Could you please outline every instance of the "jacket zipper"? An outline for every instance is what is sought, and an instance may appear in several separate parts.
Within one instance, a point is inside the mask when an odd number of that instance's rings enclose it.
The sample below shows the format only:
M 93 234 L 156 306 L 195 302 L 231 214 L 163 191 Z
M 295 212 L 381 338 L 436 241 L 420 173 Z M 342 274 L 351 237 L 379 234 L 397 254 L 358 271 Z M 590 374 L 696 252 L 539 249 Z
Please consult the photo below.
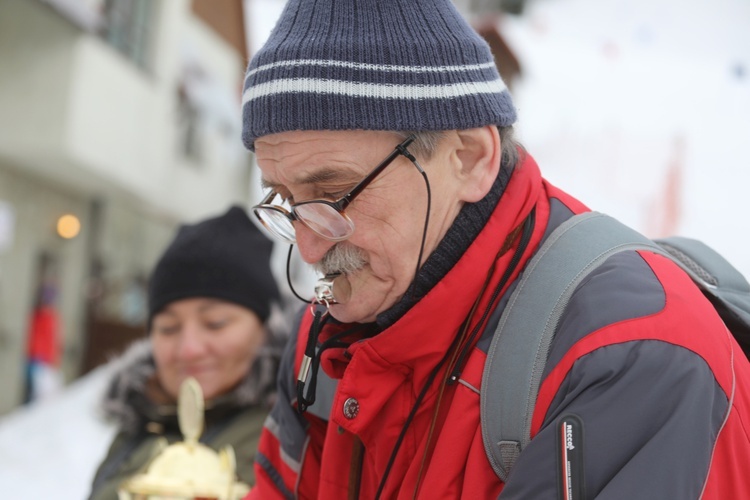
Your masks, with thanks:
M 362 442 L 359 437 L 355 435 L 353 439 L 352 451 L 350 465 L 349 479 L 348 500 L 358 500 L 360 492 L 362 471 L 365 450 Z

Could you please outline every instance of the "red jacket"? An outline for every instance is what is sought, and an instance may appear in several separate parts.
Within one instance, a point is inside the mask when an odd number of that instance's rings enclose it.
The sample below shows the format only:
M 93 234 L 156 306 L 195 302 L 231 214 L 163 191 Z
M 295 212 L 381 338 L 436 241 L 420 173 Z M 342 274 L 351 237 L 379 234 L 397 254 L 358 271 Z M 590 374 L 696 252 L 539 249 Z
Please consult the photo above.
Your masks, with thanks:
M 648 252 L 624 252 L 610 259 L 577 289 L 560 321 L 541 386 L 532 425 L 532 439 L 515 466 L 506 485 L 496 477 L 487 459 L 480 429 L 479 394 L 486 349 L 509 285 L 497 297 L 492 294 L 519 244 L 518 232 L 513 233 L 535 209 L 530 242 L 507 283 L 512 284 L 547 233 L 569 215 L 588 210 L 580 203 L 543 180 L 534 161 L 529 157 L 516 169 L 490 220 L 458 262 L 428 294 L 390 327 L 372 337 L 326 353 L 322 366 L 331 378 L 319 381 L 319 399 L 303 417 L 296 414 L 294 385 L 312 316 L 306 313 L 281 370 L 279 401 L 267 421 L 256 461 L 257 485 L 247 498 L 373 498 L 408 415 L 433 370 L 449 350 L 465 319 L 470 316 L 468 332 L 478 325 L 483 334 L 473 342 L 457 383 L 442 386 L 447 373 L 442 369 L 417 408 L 386 480 L 382 498 L 497 498 L 556 498 L 558 488 L 555 419 L 565 413 L 574 413 L 582 419 L 585 431 L 585 478 L 588 495 L 610 498 L 699 498 L 705 486 L 704 498 L 750 498 L 750 480 L 744 469 L 750 462 L 750 366 L 706 300 L 672 262 Z M 494 261 L 495 266 L 487 288 L 482 288 Z M 512 244 L 507 251 L 500 251 L 508 239 Z M 469 313 L 479 296 L 475 314 Z

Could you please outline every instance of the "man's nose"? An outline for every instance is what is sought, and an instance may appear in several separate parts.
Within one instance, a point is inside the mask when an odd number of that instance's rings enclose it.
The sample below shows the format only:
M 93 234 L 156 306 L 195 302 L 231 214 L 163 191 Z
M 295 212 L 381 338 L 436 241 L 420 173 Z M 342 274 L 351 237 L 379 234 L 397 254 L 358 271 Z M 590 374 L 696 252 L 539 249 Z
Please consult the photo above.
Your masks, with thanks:
M 328 250 L 336 243 L 331 241 L 324 239 L 301 222 L 298 221 L 294 223 L 295 229 L 295 233 L 298 249 L 301 256 L 304 261 L 309 264 L 313 264 L 321 260 Z

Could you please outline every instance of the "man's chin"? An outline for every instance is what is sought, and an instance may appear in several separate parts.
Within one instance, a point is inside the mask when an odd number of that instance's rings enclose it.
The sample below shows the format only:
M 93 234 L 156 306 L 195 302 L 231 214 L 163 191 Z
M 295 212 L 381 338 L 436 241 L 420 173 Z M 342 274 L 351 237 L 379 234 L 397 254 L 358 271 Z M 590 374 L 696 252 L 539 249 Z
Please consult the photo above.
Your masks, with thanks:
M 356 300 L 356 299 L 346 304 L 332 304 L 329 308 L 329 312 L 333 318 L 342 323 L 369 323 L 375 321 L 378 312 L 374 313 L 362 310 Z

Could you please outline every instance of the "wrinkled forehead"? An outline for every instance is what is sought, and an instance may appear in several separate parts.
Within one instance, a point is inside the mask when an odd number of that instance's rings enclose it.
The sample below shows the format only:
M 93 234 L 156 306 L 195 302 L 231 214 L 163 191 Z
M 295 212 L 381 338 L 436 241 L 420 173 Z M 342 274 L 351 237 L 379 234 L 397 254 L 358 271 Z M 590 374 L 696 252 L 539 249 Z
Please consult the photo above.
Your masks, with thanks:
M 392 150 L 398 140 L 397 134 L 392 132 L 370 131 L 291 131 L 263 136 L 256 141 L 256 158 L 262 174 L 262 184 L 268 187 L 352 180 L 357 179 L 370 170 Z

